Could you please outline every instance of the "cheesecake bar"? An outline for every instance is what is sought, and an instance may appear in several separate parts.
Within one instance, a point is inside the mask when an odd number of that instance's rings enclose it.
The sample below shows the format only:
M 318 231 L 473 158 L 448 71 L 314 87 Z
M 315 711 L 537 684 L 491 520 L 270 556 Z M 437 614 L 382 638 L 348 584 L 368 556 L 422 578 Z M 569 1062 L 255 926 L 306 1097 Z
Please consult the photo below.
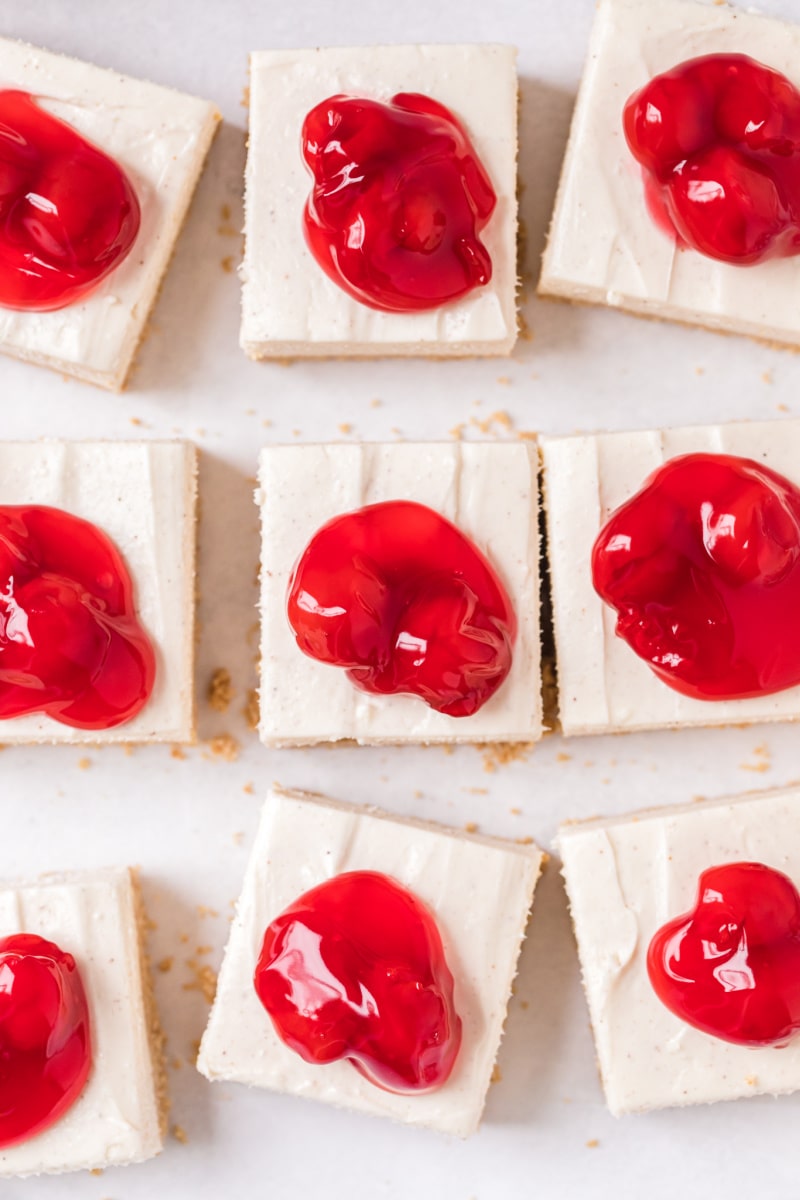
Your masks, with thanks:
M 736 422 L 720 426 L 541 438 L 549 557 L 558 676 L 560 724 L 565 735 L 800 719 L 800 686 L 743 699 L 703 700 L 684 695 L 664 683 L 615 631 L 617 615 L 593 589 L 591 564 L 593 543 L 611 514 L 639 491 L 651 473 L 672 458 L 698 452 L 738 456 L 765 465 L 799 486 L 800 421 Z
M 250 123 L 245 196 L 245 243 L 241 345 L 250 358 L 508 355 L 516 341 L 517 131 L 517 84 L 514 48 L 496 45 L 394 46 L 261 51 L 250 55 Z M 380 311 L 357 300 L 338 287 L 314 259 L 303 236 L 303 210 L 313 182 L 301 155 L 301 133 L 307 113 L 329 98 L 347 96 L 387 103 L 396 93 L 421 93 L 449 109 L 463 126 L 491 182 L 498 201 L 481 236 L 492 261 L 491 281 L 461 298 L 426 311 Z
M 585 821 L 561 826 L 558 839 L 602 1081 L 610 1111 L 616 1115 L 664 1107 L 714 1102 L 762 1094 L 782 1094 L 800 1089 L 800 1042 L 795 1038 L 779 1047 L 735 1044 L 697 1029 L 666 1008 L 648 979 L 647 954 L 652 937 L 668 922 L 693 909 L 700 875 L 709 868 L 747 861 L 766 865 L 800 884 L 800 790 L 787 789 L 645 811 L 625 817 Z
M 265 744 L 283 746 L 352 739 L 365 743 L 536 741 L 543 733 L 540 664 L 538 492 L 536 447 L 531 443 L 455 443 L 352 444 L 269 446 L 261 452 L 257 495 L 262 524 L 261 595 L 260 737 Z M 396 498 L 423 504 L 450 521 L 485 554 L 507 589 L 518 623 L 510 673 L 495 694 L 474 714 L 457 718 L 434 710 L 416 695 L 372 695 L 356 687 L 339 668 L 301 653 L 287 619 L 287 593 L 295 564 L 316 531 L 337 515 Z
M 160 1153 L 165 1129 L 167 1101 L 160 1032 L 144 949 L 145 920 L 135 873 L 127 869 L 104 869 L 44 876 L 36 882 L 0 885 L 0 940 L 22 932 L 46 939 L 74 958 L 87 999 L 92 1060 L 88 1079 L 79 1097 L 56 1122 L 28 1139 L 0 1148 L 0 1177 L 17 1177 L 138 1163 Z
M 799 87 L 800 26 L 731 7 L 678 0 L 600 0 L 581 83 L 539 283 L 539 293 L 579 302 L 599 303 L 638 314 L 762 338 L 793 346 L 800 345 L 800 326 L 793 303 L 800 283 L 800 258 L 792 256 L 741 266 L 678 247 L 675 237 L 661 227 L 648 209 L 641 170 L 628 147 L 623 130 L 623 108 L 628 98 L 657 75 L 701 56 L 743 54 L 784 75 Z
M 215 1003 L 201 1045 L 197 1068 L 210 1080 L 234 1081 L 304 1097 L 460 1136 L 470 1135 L 478 1126 L 498 1049 L 519 951 L 543 857 L 539 849 L 449 830 L 424 822 L 396 819 L 372 809 L 356 808 L 309 794 L 274 789 L 265 804 L 220 973 Z M 342 873 L 357 871 L 381 872 L 414 893 L 435 917 L 455 984 L 455 1005 L 462 1021 L 462 1043 L 451 1076 L 439 1089 L 422 1094 L 396 1094 L 375 1086 L 345 1061 L 311 1065 L 280 1040 L 256 993 L 253 978 L 267 925 L 307 890 Z
M 0 76 L 3 88 L 27 92 L 46 113 L 61 120 L 119 165 L 131 183 L 141 211 L 141 223 L 131 251 L 88 296 L 53 311 L 29 311 L 0 307 L 0 351 L 23 360 L 43 365 L 114 391 L 122 388 L 166 270 L 220 116 L 212 103 L 105 69 L 7 39 L 0 39 Z
M 7 744 L 53 742 L 73 744 L 86 743 L 194 742 L 195 736 L 194 687 L 193 679 L 194 649 L 196 491 L 197 449 L 189 441 L 83 442 L 0 442 L 0 500 L 4 506 L 49 506 L 91 523 L 110 539 L 120 553 L 132 583 L 135 613 L 155 653 L 155 680 L 145 705 L 129 720 L 109 728 L 80 728 L 36 712 L 0 720 L 0 742 Z M 9 595 L 9 579 L 2 579 L 0 588 Z

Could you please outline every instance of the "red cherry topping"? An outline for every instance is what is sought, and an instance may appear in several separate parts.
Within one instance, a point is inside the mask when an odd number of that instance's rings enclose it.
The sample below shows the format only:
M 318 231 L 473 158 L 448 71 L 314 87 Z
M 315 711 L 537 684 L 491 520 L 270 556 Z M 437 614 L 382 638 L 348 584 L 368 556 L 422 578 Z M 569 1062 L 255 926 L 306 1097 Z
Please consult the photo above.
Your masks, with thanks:
M 2 506 L 0 510 L 0 718 L 9 718 L 40 711 L 67 725 L 89 729 L 108 729 L 130 719 L 143 707 L 152 690 L 155 672 L 155 654 L 136 617 L 131 579 L 120 554 L 109 538 L 92 524 L 55 508 Z
M 289 585 L 288 618 L 300 649 L 316 660 L 346 668 L 349 679 L 364 691 L 381 694 L 411 693 L 423 699 L 430 707 L 454 717 L 473 715 L 498 689 L 510 671 L 517 621 L 505 589 L 487 559 L 455 526 L 427 506 L 405 501 L 388 501 L 334 518 L 316 533 L 296 564 Z
M 281 1039 L 307 1062 L 321 1064 L 346 1059 L 373 1084 L 392 1092 L 425 1092 L 441 1086 L 450 1076 L 460 1047 L 462 1028 L 453 1000 L 453 978 L 446 962 L 441 938 L 433 915 L 414 894 L 380 872 L 357 871 L 339 875 L 305 893 L 267 927 L 255 974 L 254 986 Z
M 625 135 L 632 153 L 644 169 L 651 210 L 662 211 L 680 241 L 710 257 L 734 264 L 745 265 L 800 253 L 800 92 L 782 75 L 742 54 L 720 54 L 691 59 L 656 77 L 627 101 L 623 118 Z
M 637 494 L 613 513 L 595 541 L 592 558 L 593 583 L 601 598 L 618 612 L 616 632 L 670 686 L 688 696 L 703 700 L 738 699 L 774 692 L 800 684 L 800 491 L 788 480 L 763 465 L 744 458 L 702 453 L 675 457 L 652 474 Z
M 653 989 L 667 1008 L 692 1026 L 721 1039 L 743 1045 L 760 1046 L 785 1043 L 800 1026 L 800 896 L 790 878 L 763 864 L 746 862 L 711 868 L 701 873 L 695 909 L 660 928 L 651 941 L 646 962 Z
M 463 127 L 449 110 L 426 95 L 396 94 L 388 104 L 338 95 L 321 102 L 305 118 L 302 134 L 303 154 L 315 180 L 304 214 L 305 237 L 316 260 L 335 283 L 357 300 L 373 308 L 399 312 L 431 309 L 455 300 L 490 281 L 492 270 L 490 255 L 478 237 L 497 203 L 493 187 Z
M 59 1120 L 81 1095 L 92 1065 L 88 1004 L 75 959 L 53 943 L 32 934 L 23 933 L 0 939 L 0 1147 L 5 1148 L 31 1138 Z
M 139 230 L 140 209 L 133 187 L 119 165 L 68 125 L 46 112 L 30 94 L 15 90 L 0 90 L 0 306 L 15 309 L 49 311 L 80 301 L 128 255 Z

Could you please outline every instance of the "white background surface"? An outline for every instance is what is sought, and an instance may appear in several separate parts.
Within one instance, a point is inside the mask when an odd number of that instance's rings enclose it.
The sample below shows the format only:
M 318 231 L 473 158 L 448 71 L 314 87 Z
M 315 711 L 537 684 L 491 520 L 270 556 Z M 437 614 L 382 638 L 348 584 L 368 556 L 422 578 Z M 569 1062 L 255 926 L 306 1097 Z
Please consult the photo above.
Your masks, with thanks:
M 201 637 L 198 680 L 202 737 L 231 731 L 244 746 L 236 763 L 214 760 L 202 746 L 178 760 L 165 748 L 93 750 L 87 770 L 77 766 L 86 751 L 57 748 L 6 749 L 0 757 L 0 876 L 123 861 L 141 863 L 154 931 L 153 956 L 175 955 L 174 967 L 156 981 L 171 1053 L 184 1063 L 171 1073 L 174 1119 L 189 1137 L 147 1165 L 87 1176 L 2 1183 L 2 1200 L 284 1197 L 366 1200 L 380 1198 L 637 1197 L 797 1196 L 799 1096 L 613 1120 L 603 1107 L 562 888 L 553 863 L 540 887 L 500 1060 L 502 1079 L 491 1088 L 484 1127 L 466 1144 L 247 1089 L 205 1083 L 188 1064 L 207 1012 L 186 962 L 199 944 L 214 947 L 204 960 L 217 966 L 261 797 L 271 779 L 458 825 L 475 820 L 486 833 L 535 836 L 546 848 L 560 820 L 783 784 L 800 777 L 800 744 L 792 726 L 544 742 L 529 759 L 485 773 L 480 751 L 330 749 L 266 752 L 240 717 L 245 692 L 254 683 L 256 515 L 250 499 L 257 446 L 265 440 L 335 440 L 346 422 L 360 438 L 447 438 L 455 425 L 505 409 L 518 428 L 551 432 L 799 415 L 800 358 L 761 346 L 600 311 L 526 300 L 525 312 L 534 333 L 509 362 L 270 365 L 248 363 L 237 348 L 238 287 L 220 262 L 239 253 L 240 195 L 246 113 L 241 104 L 249 48 L 356 42 L 495 40 L 519 44 L 522 81 L 522 207 L 529 238 L 526 276 L 535 276 L 591 21 L 593 0 L 436 0 L 194 1 L 39 0 L 21 6 L 2 0 L 0 31 L 216 99 L 225 117 L 128 391 L 118 398 L 3 359 L 0 364 L 4 437 L 189 435 L 202 447 Z M 203 699 L 210 672 L 229 667 L 238 691 L 228 714 L 213 713 Z M 764 9 L 800 20 L 798 0 L 769 0 Z M 198 904 L 217 909 L 219 918 L 199 915 Z

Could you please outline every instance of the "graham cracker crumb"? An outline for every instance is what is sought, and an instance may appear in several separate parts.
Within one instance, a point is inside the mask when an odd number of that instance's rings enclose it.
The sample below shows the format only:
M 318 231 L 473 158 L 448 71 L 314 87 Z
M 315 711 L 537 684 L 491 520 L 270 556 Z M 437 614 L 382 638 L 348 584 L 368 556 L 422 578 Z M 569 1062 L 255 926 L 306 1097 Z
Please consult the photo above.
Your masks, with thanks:
M 477 822 L 467 822 L 464 826 L 465 831 L 472 834 L 477 833 L 479 828 Z
M 156 1005 L 152 974 L 145 940 L 147 931 L 155 928 L 155 924 L 148 919 L 144 906 L 137 871 L 132 869 L 130 874 L 139 940 L 139 954 L 142 990 L 149 1041 L 153 1076 L 159 1111 L 159 1121 L 162 1134 L 166 1132 L 170 1105 L 168 1089 L 165 1053 L 166 1038 L 162 1028 Z
M 159 961 L 156 965 L 159 972 L 166 973 L 171 970 L 174 960 L 174 956 L 166 956 Z
M 230 673 L 225 667 L 219 667 L 212 673 L 207 692 L 207 697 L 211 708 L 220 713 L 225 712 L 229 707 L 233 693 Z
M 378 398 L 373 398 L 370 402 L 370 407 L 375 408 L 379 408 L 382 404 L 382 400 Z
M 79 759 L 77 765 L 79 769 L 84 770 L 89 769 L 92 765 L 92 760 L 87 757 L 83 757 Z
M 181 933 L 179 936 L 179 941 L 183 944 L 187 944 L 189 941 L 189 935 L 186 933 Z
M 232 255 L 221 258 L 220 263 L 222 270 L 226 273 L 233 273 L 234 269 L 234 259 Z
M 469 423 L 477 428 L 484 434 L 493 432 L 493 426 L 498 425 L 510 432 L 513 428 L 513 421 L 509 414 L 504 410 L 497 410 L 489 415 L 486 419 L 480 420 L 474 416 L 470 417 Z
M 463 432 L 466 426 L 466 422 L 460 422 L 449 430 L 449 435 L 456 440 L 462 440 L 463 436 Z
M 254 785 L 252 781 L 250 781 L 243 786 L 242 791 L 246 794 L 253 795 L 255 791 Z
M 348 435 L 352 432 L 353 428 L 352 424 L 348 422 L 343 422 L 338 425 L 339 432 L 344 435 Z
M 216 918 L 220 915 L 218 911 L 210 907 L 201 904 L 196 907 L 197 914 L 201 919 L 212 918 Z
M 203 944 L 196 947 L 195 953 L 199 956 L 205 956 L 213 952 L 213 948 L 211 945 L 207 945 Z
M 524 441 L 538 441 L 538 435 L 535 431 L 527 430 L 521 430 L 517 432 L 517 439 Z
M 777 411 L 786 413 L 790 412 L 790 407 L 783 403 L 779 403 L 776 407 L 777 407 Z
M 701 366 L 699 366 L 695 368 L 695 374 L 699 376 L 702 376 L 705 372 L 705 368 Z
M 586 1147 L 591 1149 L 599 1147 L 599 1140 L 595 1138 L 586 1141 Z
M 509 810 L 511 815 L 522 815 L 522 809 L 518 807 L 513 807 Z
M 178 1070 L 182 1068 L 183 1064 L 183 1060 L 178 1056 L 173 1056 L 169 1063 L 170 1067 L 174 1070 Z
M 240 103 L 241 107 L 249 108 L 250 102 L 250 86 L 246 85 L 243 89 L 242 96 Z
M 754 1087 L 758 1084 L 758 1079 L 756 1075 L 751 1075 L 746 1077 L 745 1082 L 749 1087 Z
M 520 340 L 528 342 L 533 341 L 534 336 L 533 332 L 523 311 L 518 311 L 518 333 Z
M 143 422 L 139 417 L 134 416 L 130 418 L 130 423 L 134 426 L 142 426 Z
M 172 757 L 178 760 L 185 760 L 187 756 L 183 749 L 179 746 L 173 746 L 170 753 Z
M 505 386 L 509 386 L 512 384 L 512 380 L 510 376 L 506 375 L 501 375 L 503 376 L 498 376 L 496 382 L 501 385 Z
M 93 1176 L 103 1176 L 103 1168 L 93 1168 L 88 1172 Z
M 211 738 L 207 743 L 211 757 L 220 759 L 227 762 L 233 762 L 238 758 L 240 751 L 240 745 L 237 739 L 232 735 L 228 733 L 224 733 Z
M 187 959 L 186 964 L 195 976 L 191 981 L 183 985 L 183 991 L 199 991 L 209 1004 L 213 1003 L 216 994 L 217 980 L 217 973 L 207 964 L 202 964 L 193 959 Z
M 176 1124 L 172 1126 L 171 1133 L 174 1139 L 183 1144 L 185 1144 L 189 1141 L 186 1133 L 182 1126 Z
M 556 761 L 561 763 L 570 761 L 572 757 L 569 753 L 559 752 L 556 756 Z
M 762 373 L 761 377 L 762 381 L 766 384 L 773 384 L 773 375 L 771 369 L 767 369 Z
M 502 1080 L 502 1076 L 501 1071 L 499 1065 L 495 1062 L 490 1079 L 490 1084 L 498 1083 Z
M 533 838 L 530 836 L 525 836 L 523 837 L 519 837 L 514 839 L 515 844 L 524 845 L 533 845 Z
M 500 742 L 496 743 L 480 743 L 476 746 L 483 756 L 483 770 L 488 773 L 494 773 L 499 766 L 505 766 L 511 763 L 527 761 L 533 747 L 533 743 L 525 742 Z
M 260 706 L 258 693 L 256 689 L 248 689 L 247 698 L 243 711 L 246 723 L 250 730 L 257 731 L 260 719 Z
M 200 1039 L 194 1039 L 190 1042 L 191 1054 L 191 1061 L 192 1065 L 196 1065 L 197 1059 L 199 1055 L 200 1045 L 201 1044 Z

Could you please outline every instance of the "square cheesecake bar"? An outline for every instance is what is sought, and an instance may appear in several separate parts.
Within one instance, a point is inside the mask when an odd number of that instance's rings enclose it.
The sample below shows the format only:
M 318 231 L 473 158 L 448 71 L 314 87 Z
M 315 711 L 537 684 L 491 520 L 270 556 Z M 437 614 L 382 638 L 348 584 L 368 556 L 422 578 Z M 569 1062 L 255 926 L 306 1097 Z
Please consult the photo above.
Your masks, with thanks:
M 17 1177 L 139 1163 L 161 1152 L 166 1123 L 167 1100 L 160 1031 L 144 949 L 145 920 L 135 873 L 127 869 L 106 869 L 48 875 L 35 882 L 0 885 L 0 939 L 23 932 L 51 941 L 75 959 L 88 1002 L 92 1063 L 87 1083 L 78 1098 L 54 1124 L 26 1140 L 0 1150 L 0 1177 Z
M 122 389 L 175 245 L 220 116 L 213 104 L 164 87 L 123 76 L 119 73 L 10 40 L 0 38 L 0 76 L 3 88 L 28 92 L 45 112 L 65 123 L 120 165 L 132 184 L 141 209 L 141 226 L 129 254 L 88 296 L 55 311 L 29 311 L 0 308 L 0 351 L 26 361 L 41 364 L 112 390 Z
M 508 355 L 516 341 L 517 237 L 517 84 L 514 48 L 496 45 L 394 46 L 261 51 L 250 55 L 250 123 L 245 196 L 245 243 L 241 345 L 249 357 L 335 357 Z M 301 130 L 308 111 L 332 96 L 343 95 L 385 102 L 398 93 L 421 93 L 444 105 L 462 122 L 496 192 L 497 205 L 480 236 L 492 259 L 492 279 L 463 297 L 428 311 L 404 312 L 379 311 L 349 296 L 326 275 L 307 247 L 303 231 L 303 209 L 313 183 L 301 153 Z
M 593 543 L 612 512 L 638 492 L 650 474 L 668 460 L 684 454 L 703 452 L 739 456 L 760 462 L 800 486 L 800 421 L 789 420 L 648 431 L 541 438 L 549 558 L 558 677 L 560 722 L 564 735 L 615 732 L 667 727 L 675 728 L 800 719 L 800 686 L 740 700 L 700 700 L 682 694 L 663 682 L 615 631 L 616 614 L 593 589 L 591 565 Z
M 540 664 L 538 465 L 535 446 L 531 442 L 455 443 L 352 444 L 269 446 L 261 452 L 257 495 L 262 525 L 261 594 L 260 737 L 266 745 L 285 746 L 351 739 L 364 743 L 536 741 L 543 733 Z M 487 557 L 507 589 L 517 617 L 518 629 L 510 673 L 497 692 L 472 716 L 454 717 L 434 710 L 415 695 L 373 695 L 355 687 L 341 669 L 308 657 L 299 649 L 287 618 L 287 593 L 294 565 L 317 530 L 337 515 L 396 498 L 423 503 L 455 524 Z
M 357 808 L 304 793 L 274 789 L 264 807 L 220 973 L 216 998 L 200 1050 L 197 1067 L 208 1079 L 236 1081 L 466 1137 L 478 1127 L 501 1037 L 511 986 L 543 856 L 537 848 L 454 831 L 419 821 L 395 819 L 373 809 Z M 434 914 L 455 983 L 455 1005 L 463 1026 L 462 1043 L 452 1074 L 438 1090 L 420 1094 L 396 1094 L 375 1086 L 344 1060 L 320 1066 L 307 1063 L 279 1038 L 252 982 L 266 926 L 306 890 L 351 870 L 381 872 L 412 891 Z
M 793 302 L 800 286 L 800 257 L 775 258 L 745 267 L 714 259 L 691 249 L 679 249 L 673 236 L 663 231 L 648 210 L 641 170 L 627 145 L 623 131 L 623 107 L 630 96 L 655 76 L 695 57 L 719 54 L 745 54 L 785 75 L 796 87 L 800 85 L 800 27 L 721 4 L 692 3 L 687 0 L 600 0 L 574 115 L 539 285 L 539 293 L 581 302 L 600 303 L 635 313 L 763 338 L 790 345 L 800 345 L 800 325 Z
M 121 554 L 132 581 L 135 611 L 156 653 L 155 681 L 150 697 L 138 713 L 126 722 L 106 729 L 77 728 L 40 713 L 0 719 L 0 742 L 7 744 L 32 743 L 129 743 L 152 742 L 185 743 L 195 741 L 194 664 L 195 642 L 194 628 L 196 561 L 197 454 L 194 445 L 188 441 L 73 442 L 0 442 L 0 502 L 5 505 L 50 506 L 92 523 L 110 538 Z
M 707 868 L 745 861 L 764 863 L 800 884 L 800 789 L 789 789 L 645 811 L 626 817 L 592 820 L 561 826 L 558 839 L 595 1042 L 600 1073 L 609 1108 L 614 1115 L 672 1106 L 706 1103 L 762 1094 L 782 1094 L 800 1089 L 800 1042 L 795 1038 L 782 1047 L 735 1045 L 691 1026 L 664 1006 L 649 981 L 646 963 L 649 941 L 665 923 L 690 911 L 695 903 L 699 877 Z

